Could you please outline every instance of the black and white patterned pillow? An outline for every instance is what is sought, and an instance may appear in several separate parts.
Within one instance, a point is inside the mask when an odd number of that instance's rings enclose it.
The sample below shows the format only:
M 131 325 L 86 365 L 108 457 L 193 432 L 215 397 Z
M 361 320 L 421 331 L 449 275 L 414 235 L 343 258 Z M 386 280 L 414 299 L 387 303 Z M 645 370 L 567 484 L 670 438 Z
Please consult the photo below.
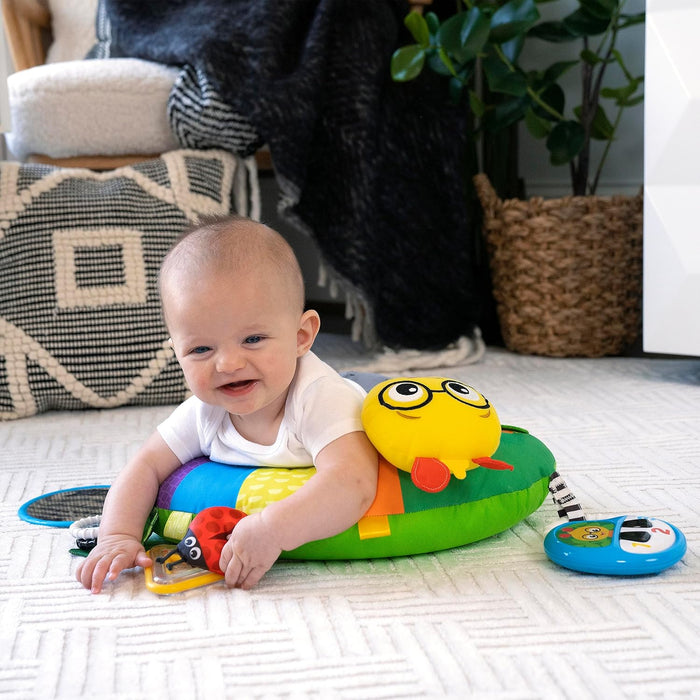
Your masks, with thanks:
M 34 164 L 0 163 L 0 419 L 20 418 L 51 409 L 107 408 L 123 405 L 149 405 L 177 403 L 188 394 L 181 372 L 167 341 L 168 335 L 161 317 L 156 278 L 161 260 L 179 234 L 200 215 L 226 214 L 232 210 L 232 190 L 237 160 L 226 152 L 181 150 L 164 154 L 161 158 L 102 173 Z

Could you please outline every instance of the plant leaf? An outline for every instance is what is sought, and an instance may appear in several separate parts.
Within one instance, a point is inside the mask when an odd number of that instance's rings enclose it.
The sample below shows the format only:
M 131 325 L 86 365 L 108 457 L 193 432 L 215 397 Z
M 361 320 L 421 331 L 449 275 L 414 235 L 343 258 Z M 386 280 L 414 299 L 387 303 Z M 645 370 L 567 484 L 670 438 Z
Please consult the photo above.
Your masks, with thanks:
M 436 35 L 436 42 L 440 48 L 449 54 L 453 62 L 462 65 L 474 61 L 488 38 L 488 18 L 483 17 L 486 21 L 486 31 L 484 31 L 483 23 L 479 17 L 481 13 L 475 8 L 467 12 L 460 12 L 447 19 L 440 27 Z M 472 11 L 476 9 L 476 15 Z
M 488 38 L 490 30 L 490 20 L 478 7 L 474 7 L 469 10 L 461 28 L 460 37 L 462 48 L 466 50 L 475 57 L 482 49 Z
M 526 110 L 524 120 L 526 126 L 529 132 L 536 138 L 544 138 L 551 132 L 551 124 L 546 120 L 537 115 L 535 111 L 531 108 Z
M 560 78 L 565 73 L 572 68 L 578 65 L 578 61 L 574 60 L 569 61 L 560 61 L 553 64 L 547 68 L 543 76 L 543 82 L 546 83 L 554 82 Z
M 561 43 L 571 41 L 579 37 L 569 31 L 562 21 L 546 21 L 538 24 L 528 31 L 528 36 L 537 38 L 552 43 Z
M 628 15 L 630 14 L 621 15 L 620 20 L 618 24 L 618 29 L 624 29 L 628 27 L 643 23 L 645 22 L 645 12 L 634 14 Z
M 644 98 L 644 94 L 636 97 L 627 100 L 622 106 L 627 107 L 632 107 L 637 105 L 643 102 Z
M 433 12 L 427 12 L 425 15 L 425 19 L 431 36 L 435 35 L 438 30 L 440 25 L 440 21 L 437 15 Z
M 514 64 L 516 63 L 524 45 L 525 34 L 521 34 L 508 41 L 501 44 L 501 49 L 503 53 L 510 62 Z
M 580 57 L 583 62 L 589 65 L 593 66 L 604 61 L 597 54 L 589 49 L 585 49 L 580 52 Z
M 467 18 L 467 12 L 458 12 L 443 22 L 436 34 L 436 40 L 439 46 L 451 53 L 457 53 L 462 47 L 461 36 L 462 27 Z
M 492 54 L 484 58 L 482 65 L 484 73 L 486 77 L 489 89 L 495 92 L 507 94 L 519 97 L 525 95 L 527 91 L 527 78 L 520 72 L 513 72 L 496 56 Z
M 438 50 L 438 54 L 440 59 L 447 68 L 449 72 L 453 77 L 457 77 L 457 70 L 453 64 L 451 59 L 447 52 L 441 47 Z
M 616 105 L 620 107 L 630 106 L 630 100 L 637 91 L 641 83 L 641 79 L 637 79 L 631 81 L 628 85 L 618 88 L 605 88 L 601 89 L 601 96 L 606 98 L 615 100 Z
M 493 109 L 485 115 L 484 124 L 489 131 L 496 132 L 500 131 L 522 120 L 530 102 L 527 96 L 521 97 L 509 97 L 497 103 Z
M 594 17 L 605 20 L 609 23 L 619 4 L 619 0 L 579 0 L 582 9 L 588 14 Z
M 643 80 L 643 78 L 635 79 L 631 74 L 627 68 L 624 61 L 621 53 L 616 49 L 612 49 L 611 53 L 626 77 L 629 82 L 632 82 L 636 80 Z
M 560 115 L 563 115 L 565 104 L 565 94 L 562 88 L 556 83 L 549 83 L 544 89 L 539 92 L 539 98 Z M 533 107 L 539 117 L 550 121 L 558 119 L 540 105 L 535 104 Z
M 398 82 L 405 82 L 415 79 L 421 72 L 423 68 L 425 60 L 425 51 L 419 44 L 412 44 L 397 49 L 392 56 L 391 61 L 390 68 L 392 79 Z
M 603 107 L 598 104 L 592 124 L 591 131 L 591 137 L 600 140 L 604 140 L 608 141 L 614 139 L 615 128 L 608 118 Z
M 598 140 L 611 141 L 614 137 L 615 128 L 609 120 L 603 108 L 598 104 L 594 117 L 592 121 L 590 134 L 591 138 Z M 582 111 L 581 106 L 574 108 L 574 113 L 580 121 Z
M 550 153 L 550 162 L 554 165 L 563 165 L 568 163 L 580 153 L 585 141 L 585 134 L 583 128 L 578 122 L 570 121 L 566 121 L 556 124 L 547 138 L 546 145 Z
M 563 19 L 562 21 L 566 29 L 573 35 L 579 37 L 600 35 L 605 32 L 611 22 L 608 19 L 600 18 L 587 13 L 582 9 L 578 9 Z
M 446 76 L 451 76 L 453 75 L 443 61 L 437 51 L 431 50 L 426 53 L 426 63 L 430 69 L 439 75 Z
M 412 11 L 404 18 L 404 23 L 417 43 L 423 48 L 427 48 L 430 43 L 430 32 L 426 21 L 422 14 L 416 11 Z
M 526 32 L 539 20 L 540 16 L 536 6 L 535 0 L 510 0 L 498 8 L 491 17 L 491 32 L 489 37 L 492 42 L 500 44 L 510 40 L 518 35 Z

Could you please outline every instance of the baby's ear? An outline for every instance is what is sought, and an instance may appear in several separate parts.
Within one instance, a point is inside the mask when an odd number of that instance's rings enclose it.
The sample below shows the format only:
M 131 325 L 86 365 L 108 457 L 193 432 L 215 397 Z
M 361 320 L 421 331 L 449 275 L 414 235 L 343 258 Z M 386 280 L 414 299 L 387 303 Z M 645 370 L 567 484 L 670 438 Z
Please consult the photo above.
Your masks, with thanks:
M 310 350 L 320 329 L 320 318 L 318 313 L 314 310 L 307 310 L 301 316 L 299 328 L 297 332 L 297 356 L 300 357 Z

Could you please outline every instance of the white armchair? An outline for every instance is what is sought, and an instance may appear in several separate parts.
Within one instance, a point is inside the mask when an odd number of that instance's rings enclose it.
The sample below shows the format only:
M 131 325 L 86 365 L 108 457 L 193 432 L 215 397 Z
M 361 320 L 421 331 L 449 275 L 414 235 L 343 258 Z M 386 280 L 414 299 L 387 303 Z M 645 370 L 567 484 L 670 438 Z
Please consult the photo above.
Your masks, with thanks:
M 2 0 L 4 28 L 16 72 L 8 78 L 9 103 L 13 129 L 6 137 L 11 154 L 21 160 L 104 170 L 146 159 L 179 147 L 168 124 L 166 108 L 168 97 L 178 69 L 138 59 L 104 59 L 82 60 L 95 40 L 96 0 Z

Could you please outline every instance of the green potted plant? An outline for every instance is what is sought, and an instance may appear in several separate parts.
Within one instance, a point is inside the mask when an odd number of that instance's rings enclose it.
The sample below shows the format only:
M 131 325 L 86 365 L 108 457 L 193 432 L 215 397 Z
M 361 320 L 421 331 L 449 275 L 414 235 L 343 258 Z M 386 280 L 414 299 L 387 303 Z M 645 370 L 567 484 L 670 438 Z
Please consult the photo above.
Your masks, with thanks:
M 553 200 L 500 200 L 484 173 L 474 179 L 484 212 L 484 230 L 489 250 L 494 294 L 504 341 L 510 349 L 541 354 L 594 356 L 620 353 L 637 335 L 641 317 L 641 197 L 595 197 L 602 169 L 616 135 L 623 111 L 643 101 L 643 77 L 630 73 L 616 44 L 621 31 L 644 21 L 644 13 L 628 14 L 623 11 L 627 0 L 458 0 L 454 12 L 440 19 L 435 13 L 410 13 L 404 21 L 416 42 L 397 49 L 392 58 L 391 71 L 394 81 L 415 80 L 426 67 L 445 76 L 452 99 L 463 100 L 473 117 L 475 138 L 487 138 L 523 123 L 533 136 L 543 140 L 552 166 L 569 165 L 572 196 Z M 570 43 L 575 48 L 568 59 L 525 66 L 523 47 L 530 42 Z M 560 79 L 573 69 L 580 72 L 581 103 L 568 108 Z M 561 5 L 561 19 L 542 20 L 538 6 L 546 2 Z M 605 81 L 611 65 L 619 66 L 623 84 L 609 86 Z M 606 143 L 596 164 L 591 161 L 591 146 L 593 139 Z
M 392 58 L 391 69 L 393 79 L 399 81 L 414 80 L 426 66 L 448 78 L 450 92 L 455 100 L 467 94 L 470 107 L 480 129 L 497 133 L 522 120 L 533 137 L 544 139 L 552 165 L 570 165 L 572 195 L 595 194 L 602 171 L 624 110 L 642 102 L 643 76 L 632 76 L 616 46 L 620 31 L 644 21 L 644 13 L 624 14 L 625 0 L 577 0 L 578 7 L 560 20 L 540 21 L 539 4 L 557 2 L 561 0 L 511 0 L 500 4 L 490 0 L 458 0 L 455 13 L 442 21 L 433 13 L 410 12 L 405 24 L 417 42 L 397 49 Z M 546 66 L 533 68 L 521 65 L 522 48 L 531 39 L 557 43 L 575 43 L 579 52 L 569 60 L 556 61 Z M 581 102 L 567 113 L 561 78 L 575 68 L 581 72 Z M 618 65 L 624 77 L 622 84 L 615 87 L 605 85 L 606 72 L 613 63 Z M 602 140 L 607 144 L 595 168 L 591 162 L 591 140 Z M 492 102 L 476 91 L 475 78 L 480 67 Z

